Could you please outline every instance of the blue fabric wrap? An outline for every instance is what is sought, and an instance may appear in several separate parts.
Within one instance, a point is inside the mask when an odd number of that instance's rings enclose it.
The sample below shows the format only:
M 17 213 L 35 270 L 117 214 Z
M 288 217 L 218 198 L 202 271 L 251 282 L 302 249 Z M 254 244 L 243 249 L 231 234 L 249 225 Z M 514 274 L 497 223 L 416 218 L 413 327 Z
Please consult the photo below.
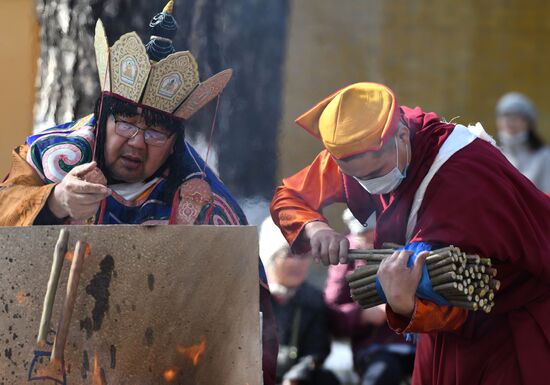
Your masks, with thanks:
M 431 285 L 426 264 L 424 264 L 422 276 L 416 291 L 416 295 L 421 298 L 428 300 L 438 305 L 449 305 L 449 302 L 443 297 L 434 291 Z M 432 244 L 425 242 L 415 242 L 407 244 L 403 249 L 414 252 L 409 258 L 407 265 L 408 267 L 412 267 L 417 257 L 420 252 L 432 250 Z M 387 302 L 385 295 L 377 277 L 376 282 L 376 291 L 380 298 L 385 302 Z

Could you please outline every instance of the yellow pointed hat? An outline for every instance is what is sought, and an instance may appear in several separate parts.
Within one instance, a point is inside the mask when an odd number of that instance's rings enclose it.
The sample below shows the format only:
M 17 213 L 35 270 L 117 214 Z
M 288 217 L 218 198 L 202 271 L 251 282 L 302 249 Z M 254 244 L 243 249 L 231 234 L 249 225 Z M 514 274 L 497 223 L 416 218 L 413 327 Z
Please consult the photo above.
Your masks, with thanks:
M 350 85 L 330 95 L 311 109 L 296 119 L 296 123 L 316 137 L 321 139 L 326 149 L 337 159 L 341 159 L 366 152 L 379 150 L 395 132 L 399 118 L 399 107 L 392 91 L 384 85 L 373 83 L 364 82 Z

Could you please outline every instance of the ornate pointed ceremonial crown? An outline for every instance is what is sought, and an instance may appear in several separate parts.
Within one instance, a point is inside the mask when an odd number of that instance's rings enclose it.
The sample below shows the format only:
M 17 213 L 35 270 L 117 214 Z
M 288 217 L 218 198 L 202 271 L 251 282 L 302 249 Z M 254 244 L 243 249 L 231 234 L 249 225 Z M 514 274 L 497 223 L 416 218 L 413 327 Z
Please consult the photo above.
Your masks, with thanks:
M 149 26 L 152 32 L 151 41 L 145 46 L 136 32 L 126 33 L 109 48 L 103 23 L 98 19 L 95 31 L 95 46 L 96 58 L 102 92 L 150 109 L 161 111 L 186 120 L 222 92 L 233 74 L 231 69 L 221 71 L 203 82 L 199 81 L 198 65 L 193 55 L 188 51 L 173 52 L 172 40 L 177 30 L 177 25 L 173 15 L 173 1 L 170 0 L 162 12 L 154 16 Z

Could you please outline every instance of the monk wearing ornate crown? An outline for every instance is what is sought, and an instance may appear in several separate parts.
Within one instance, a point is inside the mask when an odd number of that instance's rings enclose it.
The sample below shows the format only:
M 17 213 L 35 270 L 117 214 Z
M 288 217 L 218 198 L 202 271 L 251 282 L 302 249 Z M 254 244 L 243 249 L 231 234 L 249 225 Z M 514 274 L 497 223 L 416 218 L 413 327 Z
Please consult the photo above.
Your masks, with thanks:
M 51 224 L 170 224 L 243 225 L 247 223 L 244 214 L 231 194 L 184 137 L 184 122 L 210 101 L 219 95 L 230 79 L 232 70 L 225 70 L 200 83 L 197 63 L 190 51 L 175 52 L 172 42 L 178 27 L 172 14 L 173 0 L 151 20 L 151 41 L 145 46 L 135 32 L 125 34 L 110 48 L 101 21 L 96 24 L 95 44 L 97 64 L 102 91 L 93 114 L 71 123 L 59 125 L 27 138 L 26 142 L 13 151 L 13 163 L 8 177 L 0 186 L 0 226 L 21 226 Z M 264 384 L 274 384 L 276 356 L 276 335 L 263 268 L 260 261 L 260 294 L 263 314 Z
M 411 254 L 405 250 L 396 252 L 381 263 L 377 273 L 377 296 L 382 291 L 387 302 L 386 311 L 390 325 L 395 331 L 419 333 L 413 380 L 414 385 L 527 384 L 547 385 L 547 366 L 550 357 L 550 200 L 508 162 L 481 125 L 469 126 L 444 122 L 435 114 L 399 105 L 393 92 L 386 86 L 373 83 L 356 83 L 334 93 L 297 119 L 297 123 L 310 133 L 321 140 L 325 148 L 308 167 L 283 181 L 272 201 L 271 214 L 295 252 L 310 251 L 326 264 L 346 263 L 350 245 L 344 236 L 333 230 L 322 213 L 323 208 L 334 202 L 345 202 L 359 222 L 364 223 L 375 211 L 377 220 L 373 246 L 378 249 L 385 243 L 401 244 L 416 251 L 454 244 L 464 251 L 490 258 L 502 285 L 494 298 L 495 306 L 489 313 L 477 312 L 419 297 L 417 293 L 424 269 L 425 252 Z

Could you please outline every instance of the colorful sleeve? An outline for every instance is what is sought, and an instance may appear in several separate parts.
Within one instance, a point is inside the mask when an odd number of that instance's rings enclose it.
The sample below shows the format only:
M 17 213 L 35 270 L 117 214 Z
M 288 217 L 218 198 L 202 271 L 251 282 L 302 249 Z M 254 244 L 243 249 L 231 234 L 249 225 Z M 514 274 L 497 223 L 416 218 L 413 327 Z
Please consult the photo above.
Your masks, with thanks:
M 213 192 L 213 198 L 212 202 L 204 206 L 196 222 L 197 224 L 216 225 L 246 225 L 246 219 L 239 206 L 231 200 L 228 199 L 222 195 Z
M 291 177 L 284 179 L 282 185 L 277 188 L 271 204 L 271 213 L 275 223 L 280 227 L 284 235 L 295 252 L 300 253 L 308 252 L 309 244 L 300 241 L 300 234 L 307 223 L 314 221 L 328 222 L 321 212 L 324 207 L 332 203 L 345 201 L 345 196 L 342 175 L 336 163 L 328 152 L 324 149 L 310 165 Z
M 386 312 L 389 324 L 392 329 L 398 333 L 406 333 L 410 332 L 417 333 L 426 333 L 434 331 L 445 331 L 449 332 L 458 331 L 469 315 L 467 310 L 455 307 L 442 305 L 437 305 L 429 301 L 417 298 L 412 317 L 410 319 L 394 312 L 388 304 L 386 307 Z
M 37 173 L 25 159 L 28 149 L 28 145 L 23 145 L 12 151 L 12 166 L 9 175 L 0 185 L 0 226 L 27 226 L 32 225 L 44 206 L 55 184 L 45 184 Z

